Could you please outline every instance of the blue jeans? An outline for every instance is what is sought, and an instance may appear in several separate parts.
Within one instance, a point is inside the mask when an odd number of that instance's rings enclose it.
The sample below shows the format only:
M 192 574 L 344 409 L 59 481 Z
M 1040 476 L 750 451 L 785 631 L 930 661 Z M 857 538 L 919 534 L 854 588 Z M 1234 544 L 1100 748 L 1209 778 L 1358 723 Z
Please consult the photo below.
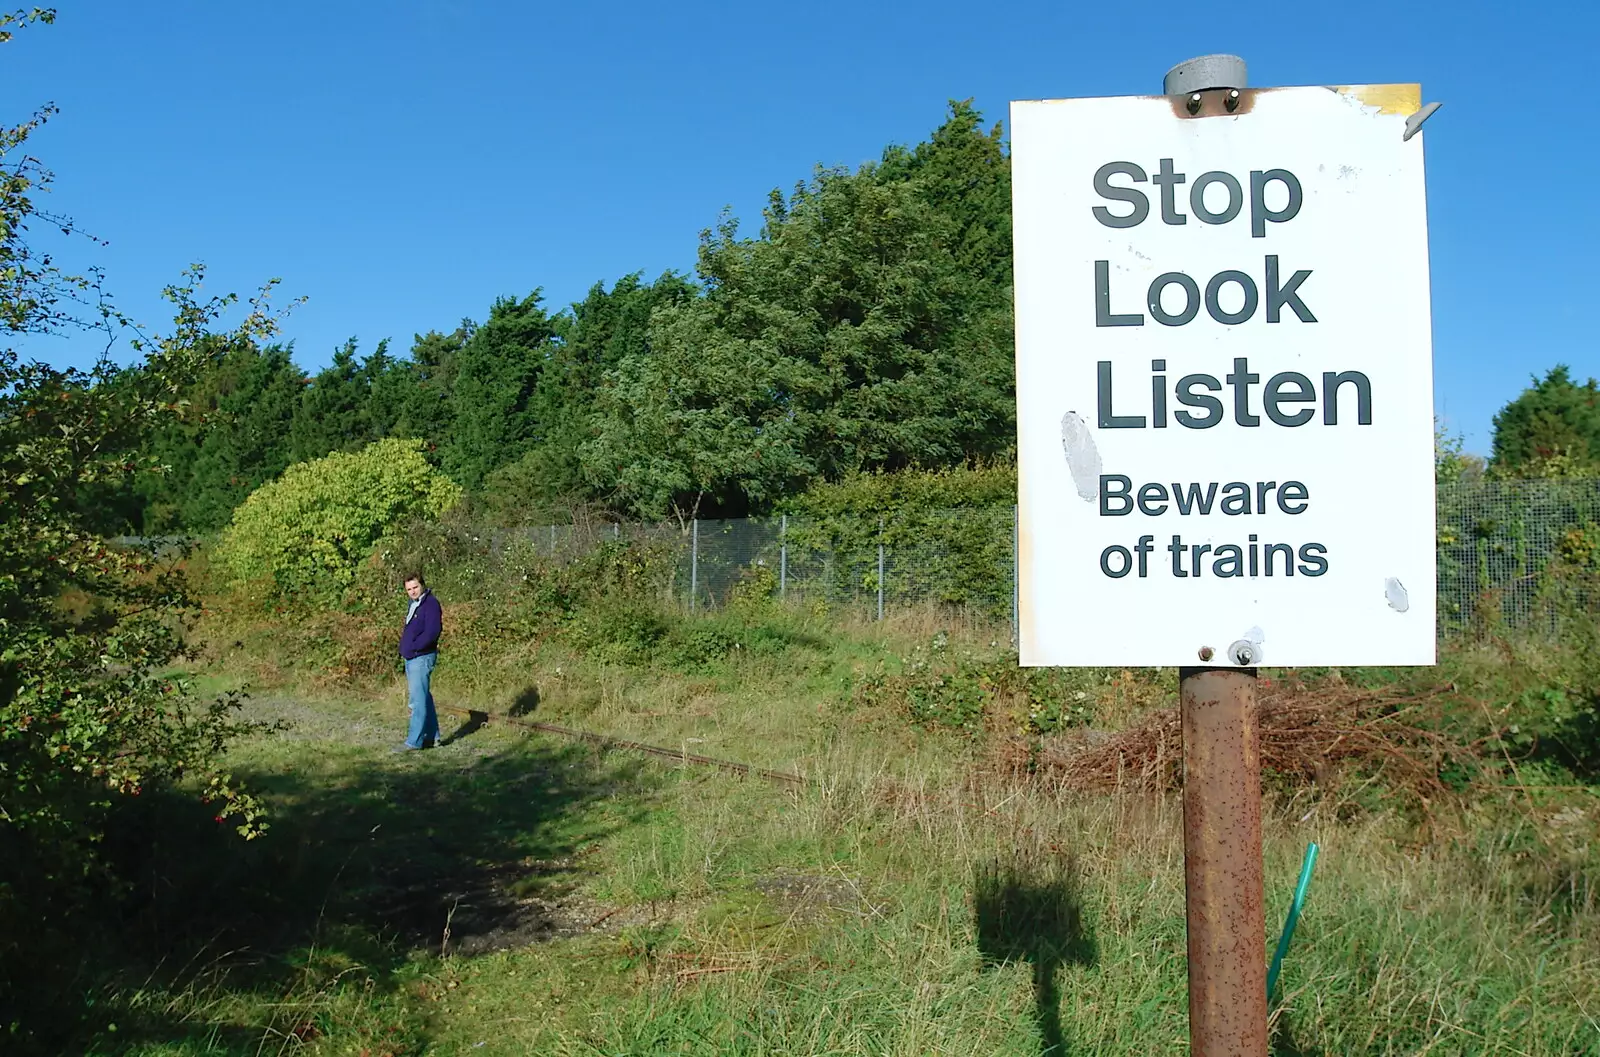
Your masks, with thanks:
M 437 662 L 437 652 L 432 652 L 406 660 L 405 668 L 408 685 L 410 716 L 409 731 L 406 745 L 413 749 L 422 749 L 430 740 L 436 744 L 439 736 L 439 727 L 433 698 L 430 690 L 431 674 Z

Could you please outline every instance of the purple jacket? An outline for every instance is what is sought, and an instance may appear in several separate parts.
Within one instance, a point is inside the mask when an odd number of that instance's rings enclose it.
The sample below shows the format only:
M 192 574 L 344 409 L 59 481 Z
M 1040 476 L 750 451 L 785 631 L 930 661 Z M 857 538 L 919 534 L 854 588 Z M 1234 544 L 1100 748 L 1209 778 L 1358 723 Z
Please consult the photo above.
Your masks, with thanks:
M 407 660 L 436 651 L 442 627 L 442 616 L 440 604 L 430 591 L 425 591 L 418 604 L 415 614 L 404 626 L 399 647 L 401 657 Z

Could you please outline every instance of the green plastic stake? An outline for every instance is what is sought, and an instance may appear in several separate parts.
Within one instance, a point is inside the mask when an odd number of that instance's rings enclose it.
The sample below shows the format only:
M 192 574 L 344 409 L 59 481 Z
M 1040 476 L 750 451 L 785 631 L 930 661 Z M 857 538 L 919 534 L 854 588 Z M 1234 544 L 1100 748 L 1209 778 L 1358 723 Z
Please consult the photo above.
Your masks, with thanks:
M 1319 851 L 1319 846 L 1314 841 L 1308 845 L 1289 913 L 1270 966 L 1267 984 L 1269 1002 L 1275 999 L 1277 984 L 1283 960 L 1291 942 L 1294 931 L 1303 908 L 1314 867 Z

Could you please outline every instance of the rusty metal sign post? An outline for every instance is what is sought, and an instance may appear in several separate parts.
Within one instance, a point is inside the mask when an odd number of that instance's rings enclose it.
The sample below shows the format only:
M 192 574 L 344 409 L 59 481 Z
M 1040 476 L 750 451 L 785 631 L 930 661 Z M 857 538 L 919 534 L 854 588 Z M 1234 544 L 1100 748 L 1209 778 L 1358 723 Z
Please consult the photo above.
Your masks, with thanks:
M 1180 702 L 1183 739 L 1183 805 L 1190 1051 L 1196 1057 L 1266 1057 L 1268 1050 L 1268 1003 L 1264 949 L 1265 927 L 1259 739 L 1255 668 L 1252 644 L 1242 641 L 1227 648 L 1238 668 L 1185 668 L 1180 670 Z M 1208 93 L 1230 94 L 1224 105 L 1248 86 L 1245 61 L 1230 55 L 1211 55 L 1185 61 L 1169 70 L 1164 79 L 1164 95 L 1189 95 L 1191 108 L 1198 109 Z
M 1227 659 L 1240 668 L 1180 668 L 1180 702 L 1183 739 L 1183 806 L 1190 1052 L 1195 1057 L 1266 1057 L 1268 1050 L 1268 1009 L 1262 840 L 1261 779 L 1254 645 L 1247 640 L 1229 646 Z M 1164 95 L 1188 95 L 1191 109 L 1200 109 L 1209 93 L 1223 94 L 1223 107 L 1247 87 L 1246 63 L 1233 55 L 1209 55 L 1173 66 L 1164 79 Z M 1211 648 L 1201 648 L 1197 659 L 1211 661 Z
M 1265 932 L 1260 765 L 1255 670 L 1232 668 L 1184 668 L 1180 673 L 1184 779 L 1183 802 L 1190 1052 L 1198 1057 L 1266 1057 L 1268 1042 L 1267 966 L 1264 954 Z

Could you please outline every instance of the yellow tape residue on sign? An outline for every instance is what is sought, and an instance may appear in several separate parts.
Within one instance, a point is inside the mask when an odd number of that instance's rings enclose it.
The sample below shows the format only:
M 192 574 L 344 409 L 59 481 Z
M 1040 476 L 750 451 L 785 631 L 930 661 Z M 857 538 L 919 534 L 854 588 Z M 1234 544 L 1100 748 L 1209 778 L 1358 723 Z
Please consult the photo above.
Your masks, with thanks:
M 1370 85 L 1337 86 L 1336 90 L 1342 94 L 1352 96 L 1366 106 L 1375 107 L 1381 114 L 1396 114 L 1408 116 L 1419 110 L 1421 106 L 1420 84 L 1382 84 Z

